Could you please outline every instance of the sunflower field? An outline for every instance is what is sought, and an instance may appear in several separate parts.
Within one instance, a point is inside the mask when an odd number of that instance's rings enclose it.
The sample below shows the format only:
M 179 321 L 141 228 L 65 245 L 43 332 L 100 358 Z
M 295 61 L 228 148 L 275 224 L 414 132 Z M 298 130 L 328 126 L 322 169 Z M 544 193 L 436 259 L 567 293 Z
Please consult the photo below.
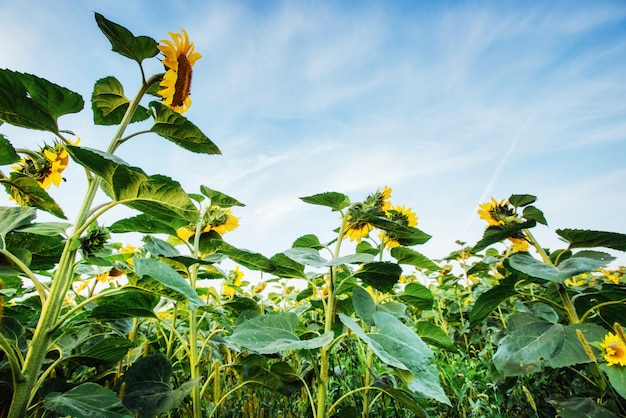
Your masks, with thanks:
M 55 140 L 36 149 L 24 149 L 0 133 L 0 182 L 15 205 L 0 208 L 0 416 L 14 417 L 455 417 L 626 417 L 626 269 L 610 267 L 615 252 L 626 251 L 626 234 L 565 228 L 553 231 L 563 242 L 562 248 L 546 249 L 532 236 L 535 225 L 548 225 L 534 195 L 516 194 L 479 205 L 478 214 L 486 223 L 484 234 L 472 243 L 459 242 L 451 253 L 433 261 L 418 251 L 432 236 L 419 229 L 414 209 L 392 202 L 392 189 L 386 186 L 360 198 L 331 190 L 299 199 L 338 219 L 333 239 L 324 243 L 314 232 L 295 238 L 290 249 L 270 256 L 228 244 L 227 234 L 238 226 L 238 200 L 206 185 L 191 194 L 176 180 L 129 165 L 115 154 L 121 145 L 141 134 L 156 134 L 191 152 L 212 155 L 221 151 L 184 113 L 189 107 L 193 65 L 201 57 L 184 30 L 159 43 L 147 36 L 140 36 L 96 13 L 94 19 L 114 51 L 137 64 L 143 81 L 134 99 L 126 98 L 121 82 L 112 76 L 96 80 L 90 102 L 94 124 L 118 127 L 106 149 L 82 147 L 78 136 L 60 124 L 62 116 L 82 111 L 86 105 L 79 94 L 34 75 L 0 69 L 0 123 L 52 134 Z M 75 220 L 68 222 L 64 211 L 47 192 L 51 187 L 65 187 L 63 173 L 70 164 L 83 166 L 87 185 Z M 121 205 L 134 210 L 134 216 L 104 223 L 102 215 Z M 141 63 L 160 59 L 166 72 L 147 76 Z M 129 132 L 135 121 L 151 126 L 146 130 Z M 142 237 L 128 246 L 131 236 Z

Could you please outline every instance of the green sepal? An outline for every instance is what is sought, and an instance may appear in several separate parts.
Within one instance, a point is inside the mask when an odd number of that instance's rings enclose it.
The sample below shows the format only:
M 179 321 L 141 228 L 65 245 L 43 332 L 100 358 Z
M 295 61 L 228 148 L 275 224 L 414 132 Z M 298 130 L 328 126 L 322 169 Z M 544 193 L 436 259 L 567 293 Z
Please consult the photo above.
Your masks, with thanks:
M 236 206 L 244 207 L 245 205 L 237 200 L 223 193 L 209 188 L 201 184 L 200 190 L 203 195 L 210 199 L 211 205 L 219 206 L 225 208 L 229 207 Z
M 141 64 L 144 59 L 151 58 L 157 55 L 159 52 L 156 41 L 148 36 L 134 36 L 129 30 L 122 26 L 108 20 L 98 13 L 95 13 L 95 19 L 99 28 L 108 39 L 112 46 L 112 50 Z
M 12 164 L 20 160 L 19 156 L 11 144 L 6 137 L 0 134 L 0 165 Z
M 180 114 L 159 102 L 154 101 L 149 104 L 154 113 L 155 120 L 154 124 L 150 130 L 155 133 L 169 140 L 179 146 L 187 150 L 195 153 L 210 154 L 222 154 L 219 149 L 197 126 Z
M 120 124 L 130 104 L 130 100 L 125 97 L 123 86 L 115 77 L 110 76 L 101 79 L 96 82 L 91 98 L 94 123 L 98 125 L 116 125 Z M 146 120 L 151 115 L 145 107 L 138 106 L 131 118 L 130 123 Z
M 5 69 L 0 69 L 0 119 L 14 126 L 57 133 L 59 132 L 57 120 L 60 116 L 81 111 L 84 106 L 84 101 L 80 95 L 37 76 L 15 72 Z
M 330 207 L 333 211 L 337 211 L 345 208 L 350 205 L 350 201 L 348 196 L 342 193 L 334 192 L 325 192 L 322 193 L 304 197 L 300 197 L 301 200 L 307 203 L 325 206 Z

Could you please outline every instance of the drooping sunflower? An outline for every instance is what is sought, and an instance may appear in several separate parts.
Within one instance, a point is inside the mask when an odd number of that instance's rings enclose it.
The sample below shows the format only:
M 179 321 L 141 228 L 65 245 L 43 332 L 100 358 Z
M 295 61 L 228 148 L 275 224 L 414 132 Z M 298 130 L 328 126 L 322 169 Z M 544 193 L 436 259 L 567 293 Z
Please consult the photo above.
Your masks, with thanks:
M 389 220 L 400 225 L 408 227 L 413 227 L 417 226 L 418 218 L 415 212 L 411 208 L 401 205 L 397 205 L 387 211 L 387 216 Z M 384 241 L 384 245 L 389 249 L 399 246 L 401 243 L 397 237 L 391 232 L 382 230 L 379 236 Z
M 64 145 L 60 143 L 55 143 L 54 146 L 46 145 L 36 152 L 31 153 L 26 157 L 21 159 L 16 165 L 12 167 L 14 171 L 32 176 L 43 189 L 49 189 L 53 183 L 58 188 L 63 179 L 62 172 L 67 168 L 69 161 L 69 156 Z
M 392 190 L 389 186 L 384 186 L 382 190 L 378 190 L 372 194 L 367 197 L 364 203 L 367 208 L 374 208 L 382 210 L 384 212 L 390 209 L 391 204 L 390 201 Z
M 167 70 L 159 86 L 163 88 L 157 92 L 163 98 L 164 104 L 181 114 L 187 111 L 191 105 L 190 93 L 191 89 L 192 73 L 192 68 L 197 60 L 201 58 L 201 53 L 195 52 L 193 42 L 190 42 L 186 31 L 181 29 L 182 33 L 168 32 L 173 40 L 162 40 L 158 48 L 164 56 L 162 62 Z
M 205 215 L 205 221 L 206 225 L 203 229 L 204 232 L 214 231 L 221 235 L 222 235 L 237 228 L 239 224 L 239 219 L 232 214 L 230 209 L 217 206 L 210 206 Z
M 600 346 L 604 349 L 604 357 L 607 362 L 607 366 L 612 366 L 617 365 L 622 366 L 626 366 L 626 346 L 619 336 L 612 333 L 608 332 Z
M 348 225 L 345 233 L 344 238 L 348 238 L 352 241 L 361 242 L 363 238 L 366 238 L 373 229 L 373 225 L 367 222 L 363 221 L 359 221 L 352 223 L 349 216 L 348 221 Z

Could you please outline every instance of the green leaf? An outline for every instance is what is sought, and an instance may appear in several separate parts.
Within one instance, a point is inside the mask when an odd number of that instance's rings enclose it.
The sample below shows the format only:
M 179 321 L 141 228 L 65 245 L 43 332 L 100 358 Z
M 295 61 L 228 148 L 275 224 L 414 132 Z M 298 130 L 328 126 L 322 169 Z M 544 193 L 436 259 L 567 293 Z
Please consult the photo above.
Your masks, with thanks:
M 155 113 L 155 122 L 151 129 L 151 131 L 169 140 L 179 146 L 187 150 L 195 153 L 210 154 L 221 154 L 219 148 L 195 125 L 179 113 L 160 103 L 153 101 L 149 104 Z
M 602 247 L 609 248 L 621 251 L 626 251 L 626 234 L 599 231 L 572 229 L 559 229 L 555 232 L 568 242 L 570 248 L 585 248 Z
M 212 205 L 223 207 L 228 207 L 237 206 L 244 207 L 245 205 L 233 198 L 223 193 L 209 188 L 201 184 L 200 189 L 202 194 L 210 199 Z
M 274 266 L 274 270 L 272 270 L 272 274 L 278 277 L 291 278 L 299 278 L 306 279 L 307 277 L 304 271 L 304 266 L 288 257 L 284 253 L 276 254 L 269 259 L 270 263 Z
M 533 203 L 537 200 L 537 197 L 532 195 L 524 194 L 518 195 L 514 194 L 510 196 L 508 200 L 510 204 L 516 207 L 523 207 L 529 205 Z
M 65 88 L 33 75 L 15 72 L 5 69 L 0 69 L 0 120 L 15 126 L 58 133 L 57 119 L 62 115 L 79 112 L 84 107 L 84 102 L 81 96 Z
M 318 348 L 330 343 L 333 339 L 333 333 L 329 332 L 314 338 L 304 340 L 300 340 L 295 331 L 298 324 L 298 318 L 295 314 L 288 312 L 279 312 L 262 315 L 246 320 L 237 326 L 231 336 L 227 337 L 228 341 L 259 353 L 260 354 L 271 354 L 286 350 L 311 349 Z
M 536 220 L 527 220 L 526 222 L 513 224 L 504 226 L 489 226 L 485 231 L 481 240 L 472 248 L 471 253 L 473 254 L 477 253 L 491 245 L 504 240 L 509 237 L 514 236 L 524 229 L 530 229 L 536 225 Z
M 494 366 L 506 376 L 515 376 L 533 373 L 540 371 L 543 360 L 552 358 L 562 347 L 565 332 L 562 325 L 536 319 L 530 315 L 526 317 L 532 317 L 525 325 L 511 332 L 500 341 L 498 348 L 493 357 Z M 522 314 L 517 314 L 518 318 Z
M 190 310 L 205 305 L 196 292 L 173 268 L 154 259 L 148 258 L 134 258 L 135 271 L 139 277 L 147 276 L 152 278 L 168 288 L 183 296 L 188 300 Z
M 420 253 L 409 248 L 399 246 L 391 249 L 390 255 L 395 258 L 399 264 L 406 264 L 425 269 L 432 271 L 438 271 L 441 269 L 435 263 L 425 256 Z
M 415 324 L 415 330 L 422 340 L 426 343 L 455 353 L 459 351 L 455 344 L 451 340 L 447 333 L 442 329 L 431 322 L 427 321 L 420 321 Z
M 518 293 L 514 288 L 513 283 L 503 281 L 500 285 L 494 287 L 481 294 L 476 300 L 469 316 L 470 322 L 472 326 L 482 321 L 502 303 L 510 297 L 514 296 Z
M 333 211 L 337 211 L 345 208 L 350 205 L 350 201 L 348 196 L 342 193 L 334 192 L 325 192 L 322 193 L 304 197 L 300 197 L 301 200 L 307 203 L 325 206 L 330 207 Z
M 103 189 L 116 201 L 120 202 L 129 207 L 145 213 L 151 217 L 170 223 L 172 218 L 182 218 L 193 224 L 199 217 L 198 210 L 180 184 L 166 176 L 156 175 L 148 176 L 139 168 L 129 166 L 122 160 L 113 155 L 97 150 L 74 146 L 67 146 L 68 152 L 76 162 L 89 169 L 102 178 L 106 185 Z
M 450 401 L 445 394 L 439 382 L 439 372 L 433 361 L 433 353 L 417 334 L 393 316 L 383 312 L 377 312 L 372 315 L 376 326 L 376 332 L 366 333 L 350 318 L 342 314 L 338 314 L 340 321 L 366 343 L 383 362 L 393 367 L 408 371 L 412 374 L 412 379 L 408 384 L 408 388 L 412 391 L 426 397 L 435 399 L 440 402 L 450 405 Z
M 139 63 L 145 59 L 155 57 L 159 52 L 157 46 L 157 42 L 152 38 L 145 36 L 136 37 L 126 28 L 108 20 L 98 13 L 95 13 L 95 19 L 99 28 L 109 40 L 112 46 L 112 50 Z
M 515 253 L 506 259 L 510 267 L 515 270 L 533 277 L 555 282 L 560 283 L 571 277 L 579 274 L 593 271 L 604 266 L 614 259 L 611 255 L 595 252 L 591 253 L 581 252 L 565 260 L 556 267 L 544 263 L 536 259 L 527 253 Z M 598 254 L 603 254 L 603 256 L 598 256 Z
M 62 415 L 68 415 L 77 418 L 133 418 L 134 414 L 125 408 L 114 392 L 110 390 L 93 383 L 84 383 L 64 393 L 53 392 L 47 395 L 44 400 L 44 405 L 46 409 Z
M 139 288 L 128 286 L 124 286 L 114 293 L 100 297 L 96 300 L 97 306 L 92 309 L 89 313 L 89 317 L 103 321 L 111 321 L 125 318 L 146 317 L 155 317 L 154 310 L 160 298 L 154 294 Z
M 233 367 L 242 375 L 245 382 L 251 383 L 253 387 L 264 387 L 286 396 L 292 396 L 299 392 L 303 385 L 302 381 L 294 370 L 285 362 L 277 362 L 268 367 L 268 363 L 266 358 L 257 354 L 251 354 L 240 360 Z
M 112 336 L 108 336 L 93 345 L 86 351 L 72 357 L 73 360 L 78 362 L 81 364 L 87 364 L 95 366 L 102 362 L 107 363 L 115 363 L 122 359 L 135 344 L 131 341 L 125 338 Z
M 188 396 L 191 391 L 203 378 L 199 377 L 188 381 L 184 383 L 178 388 L 173 390 L 163 383 L 159 382 L 152 382 L 148 381 L 135 383 L 126 390 L 124 398 L 124 405 L 131 410 L 137 412 L 140 418 L 151 418 L 168 412 L 180 406 L 183 400 Z
M 328 262 L 329 261 L 320 256 L 318 250 L 313 248 L 303 247 L 297 247 L 288 249 L 283 252 L 286 256 L 295 261 L 302 264 L 318 268 L 325 267 Z
M 29 233 L 39 235 L 52 236 L 56 236 L 66 234 L 67 229 L 73 226 L 69 223 L 61 222 L 43 222 L 41 223 L 34 223 L 30 225 L 20 228 L 19 232 L 25 233 Z
M 94 123 L 98 125 L 119 125 L 121 122 L 130 104 L 130 100 L 125 97 L 123 86 L 115 77 L 110 76 L 97 81 L 94 87 L 91 100 L 94 119 Z M 131 119 L 131 123 L 145 120 L 149 118 L 150 114 L 146 108 L 138 106 Z
M 545 360 L 544 365 L 549 367 L 556 368 L 568 367 L 580 364 L 592 362 L 577 336 L 576 329 L 580 330 L 588 342 L 601 341 L 607 331 L 602 327 L 598 325 L 590 323 L 568 325 L 564 326 L 564 337 L 560 348 L 557 353 L 550 358 Z M 600 350 L 596 349 L 592 346 L 591 347 L 597 357 L 601 356 Z
M 616 414 L 600 405 L 591 398 L 574 397 L 567 399 L 552 399 L 547 401 L 554 406 L 557 412 L 558 416 L 572 418 L 619 418 Z
M 118 220 L 107 228 L 113 233 L 139 232 L 146 234 L 156 234 L 160 233 L 172 236 L 176 236 L 177 227 L 185 226 L 189 223 L 184 220 L 179 220 L 173 219 L 171 223 L 160 219 L 156 219 L 144 214 L 140 214 L 134 217 Z M 178 221 L 178 225 L 172 225 Z
M 609 366 L 604 363 L 600 364 L 600 368 L 605 372 L 609 380 L 609 382 L 613 388 L 622 398 L 626 399 L 626 367 L 614 366 Z
M 7 138 L 0 134 L 0 165 L 12 164 L 20 160 L 19 156 Z
M 410 283 L 405 286 L 404 291 L 399 297 L 400 300 L 405 303 L 419 309 L 426 310 L 431 309 L 434 302 L 434 298 L 432 292 L 428 288 L 423 285 L 419 283 Z
M 398 264 L 387 262 L 372 262 L 362 266 L 360 270 L 354 273 L 354 276 L 360 279 L 365 283 L 382 292 L 386 293 L 390 292 L 398 281 L 402 273 L 402 269 Z
M 311 248 L 319 250 L 325 247 L 320 243 L 320 242 L 317 236 L 312 234 L 308 234 L 300 237 L 294 241 L 291 248 Z
M 370 242 L 366 241 L 361 241 L 361 242 L 357 244 L 356 249 L 355 249 L 357 253 L 367 253 L 372 255 L 375 256 L 379 254 L 379 249 L 373 246 Z
M 413 413 L 416 418 L 428 418 L 429 416 L 426 412 L 421 406 L 418 400 L 417 400 L 407 391 L 400 389 L 388 386 L 381 386 L 379 382 L 375 382 L 373 386 L 378 387 L 385 393 L 397 401 L 401 405 L 405 408 Z
M 173 373 L 172 365 L 165 355 L 158 353 L 139 358 L 129 367 L 120 380 L 128 386 L 132 386 L 137 383 L 147 381 L 168 383 Z
M 2 239 L 2 248 L 4 248 L 4 242 L 7 234 L 16 229 L 30 224 L 36 217 L 36 210 L 30 207 L 0 207 L 0 236 Z
M 376 304 L 374 300 L 368 291 L 359 286 L 355 286 L 353 289 L 352 300 L 354 308 L 358 316 L 365 322 L 371 325 L 374 325 L 373 315 L 376 310 Z
M 325 266 L 329 267 L 334 266 L 338 266 L 346 264 L 355 264 L 368 263 L 372 261 L 374 257 L 372 254 L 364 253 L 358 253 L 349 255 L 335 258 L 328 261 Z
M 5 242 L 7 250 L 16 255 L 21 254 L 28 255 L 29 261 L 26 263 L 32 271 L 51 270 L 59 260 L 65 246 L 65 241 L 63 237 L 59 235 L 40 235 L 20 232 L 16 230 L 7 234 Z
M 403 246 L 410 246 L 423 244 L 430 240 L 431 236 L 417 228 L 405 226 L 390 220 L 384 217 L 371 215 L 364 212 L 358 212 L 361 220 L 371 223 L 375 227 L 385 231 L 393 236 L 393 238 L 399 242 Z
M 163 257 L 175 257 L 180 256 L 180 252 L 175 247 L 164 241 L 154 237 L 150 236 L 144 238 L 144 249 L 154 256 Z
M 9 178 L 0 179 L 0 183 L 3 183 L 8 193 L 13 196 L 18 204 L 25 206 L 31 206 L 43 210 L 65 220 L 66 218 L 62 210 L 58 205 L 43 188 L 39 185 L 35 179 L 28 175 L 16 172 L 11 172 Z
M 249 311 L 261 313 L 261 309 L 258 304 L 255 300 L 249 297 L 242 296 L 235 294 L 232 299 L 223 304 L 224 308 L 225 308 L 237 314 L 240 314 L 245 311 Z
M 221 240 L 211 240 L 215 246 L 215 251 L 226 256 L 237 263 L 252 270 L 258 270 L 266 272 L 273 272 L 275 267 L 266 257 L 258 253 L 252 252 L 247 250 L 239 249 Z
M 522 215 L 525 219 L 530 220 L 534 220 L 544 225 L 547 225 L 547 221 L 544 216 L 543 212 L 537 208 L 533 206 L 528 206 L 526 207 L 525 207 Z

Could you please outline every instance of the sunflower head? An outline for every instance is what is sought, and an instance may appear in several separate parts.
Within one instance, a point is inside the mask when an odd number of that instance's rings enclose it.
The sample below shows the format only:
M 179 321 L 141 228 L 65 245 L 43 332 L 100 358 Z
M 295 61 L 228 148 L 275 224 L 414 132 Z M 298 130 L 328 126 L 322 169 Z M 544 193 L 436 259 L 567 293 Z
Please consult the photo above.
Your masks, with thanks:
M 62 143 L 56 143 L 52 146 L 46 145 L 38 151 L 28 155 L 27 157 L 21 159 L 16 165 L 12 167 L 14 171 L 32 176 L 42 188 L 49 189 L 52 184 L 58 187 L 63 179 L 61 173 L 67 168 L 69 161 L 69 156 L 65 147 Z
M 612 366 L 617 365 L 622 366 L 626 366 L 626 346 L 625 342 L 620 339 L 618 335 L 608 332 L 601 344 L 601 346 L 604 350 L 604 357 L 607 362 L 607 366 Z
M 389 210 L 391 205 L 390 200 L 392 190 L 389 186 L 384 186 L 382 190 L 378 190 L 374 193 L 368 196 L 364 202 L 365 206 L 369 209 L 378 209 L 383 212 Z
M 207 209 L 207 211 L 205 215 L 203 232 L 214 231 L 221 235 L 222 235 L 237 228 L 239 224 L 239 218 L 234 216 L 229 208 L 223 208 L 219 206 L 212 206 Z
M 192 68 L 197 60 L 201 58 L 201 54 L 194 51 L 194 43 L 190 42 L 186 31 L 182 28 L 180 33 L 168 32 L 173 40 L 162 40 L 158 48 L 164 56 L 162 63 L 164 64 L 166 71 L 160 84 L 161 89 L 157 92 L 163 99 L 164 104 L 181 114 L 187 111 L 191 104 L 190 94 L 191 90 Z
M 397 205 L 387 211 L 387 218 L 393 222 L 402 226 L 409 227 L 417 227 L 418 219 L 415 213 L 412 209 L 401 205 Z M 402 245 L 401 240 L 391 232 L 387 231 L 381 231 L 380 238 L 384 240 L 385 246 L 389 249 Z
M 510 207 L 509 203 L 505 200 L 498 202 L 495 198 L 491 198 L 491 201 L 479 205 L 478 213 L 481 219 L 485 220 L 490 226 L 500 226 L 505 225 L 508 221 L 516 216 L 514 208 Z

